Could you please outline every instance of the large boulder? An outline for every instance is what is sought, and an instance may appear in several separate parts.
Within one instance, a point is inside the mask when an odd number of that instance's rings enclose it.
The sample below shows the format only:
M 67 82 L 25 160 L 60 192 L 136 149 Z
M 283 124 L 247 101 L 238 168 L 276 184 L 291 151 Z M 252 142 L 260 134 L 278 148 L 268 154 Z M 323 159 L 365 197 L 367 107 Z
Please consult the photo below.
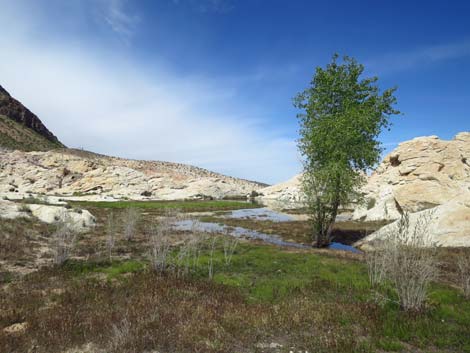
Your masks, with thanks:
M 457 197 L 450 201 L 429 210 L 425 210 L 409 214 L 409 235 L 419 219 L 423 220 L 429 217 L 430 221 L 427 227 L 429 239 L 439 246 L 452 247 L 470 247 L 470 193 L 468 193 Z M 375 244 L 385 239 L 396 229 L 398 220 L 383 227 L 377 231 L 359 241 L 355 245 L 364 249 L 373 248 Z
M 96 219 L 89 211 L 81 209 L 68 209 L 61 206 L 57 206 L 34 204 L 28 205 L 28 206 L 33 216 L 46 223 L 53 224 L 51 223 L 63 222 L 67 223 L 73 229 L 79 232 L 85 231 L 92 227 L 94 227 L 96 223 Z
M 467 195 L 470 191 L 470 132 L 463 132 L 456 135 L 454 139 L 449 141 L 441 140 L 435 136 L 417 138 L 400 144 L 393 152 L 388 155 L 377 169 L 369 178 L 363 191 L 368 202 L 355 210 L 353 218 L 359 220 L 393 220 L 398 218 L 403 211 L 416 212 L 446 204 L 461 195 Z
M 0 200 L 0 218 L 12 219 L 20 217 L 24 217 L 28 218 L 32 216 L 45 223 L 51 224 L 60 222 L 64 222 L 73 229 L 78 232 L 84 232 L 95 226 L 96 220 L 94 216 L 87 210 L 67 208 L 59 205 L 31 204 L 21 203 L 17 203 L 7 200 Z

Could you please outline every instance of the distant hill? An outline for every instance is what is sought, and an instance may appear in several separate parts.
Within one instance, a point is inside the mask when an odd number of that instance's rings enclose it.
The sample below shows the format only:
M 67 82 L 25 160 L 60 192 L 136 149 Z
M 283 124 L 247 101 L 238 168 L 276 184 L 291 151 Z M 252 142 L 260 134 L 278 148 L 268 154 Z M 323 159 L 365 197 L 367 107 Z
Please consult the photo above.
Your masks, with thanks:
M 0 147 L 28 151 L 44 151 L 62 147 L 65 147 L 52 132 L 50 132 L 37 116 L 28 109 L 20 102 L 14 98 L 0 85 Z

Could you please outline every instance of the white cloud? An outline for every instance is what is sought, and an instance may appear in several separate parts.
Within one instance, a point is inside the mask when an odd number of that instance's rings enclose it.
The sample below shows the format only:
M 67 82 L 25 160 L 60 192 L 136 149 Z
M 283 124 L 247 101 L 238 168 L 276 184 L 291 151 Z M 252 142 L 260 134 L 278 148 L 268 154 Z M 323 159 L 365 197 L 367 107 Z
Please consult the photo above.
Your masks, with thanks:
M 163 160 L 188 163 L 236 176 L 268 182 L 278 182 L 288 178 L 298 172 L 299 166 L 295 142 L 286 137 L 265 119 L 258 119 L 260 110 L 239 99 L 236 87 L 225 87 L 226 80 L 213 80 L 202 77 L 181 77 L 162 67 L 154 67 L 150 70 L 143 70 L 131 60 L 117 59 L 115 54 L 89 47 L 75 48 L 66 40 L 54 44 L 35 40 L 12 27 L 9 36 L 0 36 L 0 70 L 1 84 L 40 117 L 48 128 L 70 147 L 82 147 L 96 152 L 131 158 Z M 17 18 L 12 22 L 21 27 L 23 21 L 34 20 L 22 18 L 16 13 Z
M 368 67 L 373 71 L 378 71 L 382 73 L 390 73 L 419 68 L 449 60 L 465 57 L 470 57 L 470 39 L 466 39 L 461 41 L 429 46 L 425 46 L 405 52 L 392 53 L 373 59 L 366 63 L 366 67 Z

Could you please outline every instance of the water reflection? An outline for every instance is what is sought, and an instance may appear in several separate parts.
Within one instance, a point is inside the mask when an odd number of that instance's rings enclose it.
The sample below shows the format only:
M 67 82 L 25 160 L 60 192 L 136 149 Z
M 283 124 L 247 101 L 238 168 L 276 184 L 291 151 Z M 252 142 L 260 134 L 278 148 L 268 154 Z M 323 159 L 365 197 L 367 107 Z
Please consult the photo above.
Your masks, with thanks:
M 301 244 L 293 242 L 285 241 L 278 235 L 267 234 L 253 230 L 248 229 L 241 227 L 234 227 L 216 223 L 208 222 L 202 222 L 191 220 L 183 220 L 178 222 L 174 225 L 175 229 L 183 231 L 195 230 L 206 233 L 221 233 L 240 238 L 244 238 L 256 240 L 260 240 L 267 243 L 285 247 L 289 247 L 303 249 L 311 248 L 311 246 L 305 244 Z M 348 251 L 356 253 L 361 253 L 359 250 L 351 246 L 342 244 L 340 243 L 332 242 L 328 248 L 334 250 L 339 250 Z

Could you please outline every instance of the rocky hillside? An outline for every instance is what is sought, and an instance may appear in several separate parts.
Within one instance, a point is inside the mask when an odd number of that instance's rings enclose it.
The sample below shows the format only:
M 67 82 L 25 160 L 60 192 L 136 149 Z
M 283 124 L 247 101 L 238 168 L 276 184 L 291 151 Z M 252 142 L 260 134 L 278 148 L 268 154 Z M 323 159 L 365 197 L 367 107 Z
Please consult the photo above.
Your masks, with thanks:
M 151 199 L 156 200 L 174 200 L 183 199 L 244 197 L 254 191 L 267 185 L 241 179 L 230 177 L 199 168 L 177 163 L 129 160 L 75 150 L 64 149 L 45 152 L 6 151 L 0 155 L 0 194 L 12 199 L 24 197 L 31 194 L 57 195 L 64 197 L 94 200 L 127 198 L 137 200 Z
M 38 117 L 17 100 L 10 95 L 1 85 L 0 88 L 0 146 L 12 149 L 18 149 L 28 151 L 38 150 L 42 151 L 57 148 L 63 146 L 55 136 L 47 129 Z

